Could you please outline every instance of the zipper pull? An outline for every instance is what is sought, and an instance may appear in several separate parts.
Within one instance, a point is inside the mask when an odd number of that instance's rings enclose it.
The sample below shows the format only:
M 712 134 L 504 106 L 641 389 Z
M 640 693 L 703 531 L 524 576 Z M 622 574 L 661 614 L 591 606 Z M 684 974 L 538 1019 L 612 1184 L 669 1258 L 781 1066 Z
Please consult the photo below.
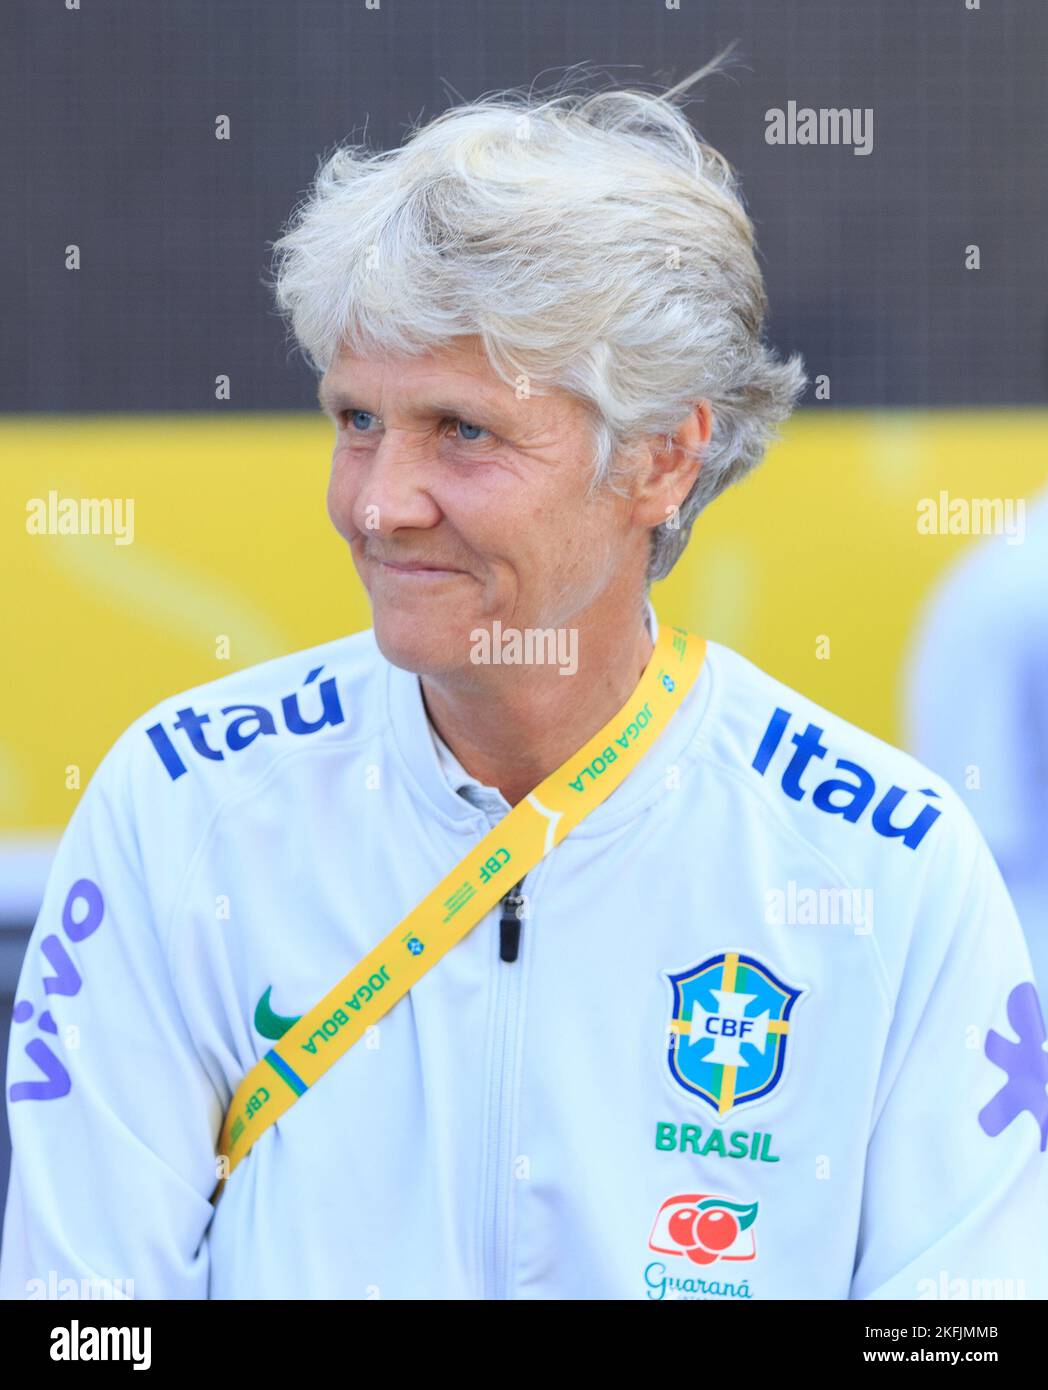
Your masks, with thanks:
M 504 896 L 501 903 L 502 912 L 500 922 L 500 958 L 503 962 L 512 963 L 518 959 L 522 920 L 520 913 L 525 901 L 522 893 L 518 891 L 523 887 L 524 878 Z

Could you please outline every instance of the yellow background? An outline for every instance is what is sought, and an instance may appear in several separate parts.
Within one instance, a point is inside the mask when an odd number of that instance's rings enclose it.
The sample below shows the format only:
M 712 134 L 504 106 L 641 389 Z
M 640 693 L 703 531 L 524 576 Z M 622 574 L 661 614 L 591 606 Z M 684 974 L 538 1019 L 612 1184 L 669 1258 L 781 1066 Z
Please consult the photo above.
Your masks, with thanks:
M 4 597 L 0 620 L 5 679 L 0 687 L 0 833 L 58 829 L 67 821 L 79 793 L 65 789 L 67 765 L 78 764 L 83 788 L 103 754 L 128 723 L 161 698 L 239 668 L 370 625 L 366 594 L 324 510 L 331 427 L 321 416 L 252 414 L 239 416 L 13 417 L 0 424 L 0 568 Z M 785 682 L 881 737 L 900 743 L 899 672 L 917 610 L 937 575 L 978 537 L 919 535 L 917 502 L 946 488 L 953 497 L 1033 497 L 1045 483 L 1045 412 L 821 412 L 816 407 L 795 415 L 758 472 L 713 504 L 697 522 L 683 560 L 652 595 L 661 620 L 676 622 L 730 645 Z M 112 537 L 35 536 L 26 531 L 26 503 L 54 489 L 60 497 L 133 497 L 134 544 L 116 545 Z M 216 660 L 216 640 L 230 637 L 230 660 Z M 815 656 L 819 636 L 830 637 L 830 659 Z

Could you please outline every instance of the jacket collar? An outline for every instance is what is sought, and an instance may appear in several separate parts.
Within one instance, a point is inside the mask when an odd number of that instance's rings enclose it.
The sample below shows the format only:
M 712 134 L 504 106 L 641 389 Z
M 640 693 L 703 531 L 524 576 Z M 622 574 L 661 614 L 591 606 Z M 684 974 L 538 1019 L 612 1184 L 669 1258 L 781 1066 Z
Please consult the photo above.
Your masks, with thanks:
M 460 762 L 429 720 L 428 727 L 443 775 L 455 793 L 477 808 L 498 816 L 505 814 L 512 808 L 498 789 L 481 783 L 464 769 Z
M 428 720 L 429 731 L 437 753 L 438 761 L 446 779 L 454 791 L 477 808 L 497 816 L 505 815 L 511 807 L 498 788 L 481 783 L 465 769 L 433 725 L 432 720 Z M 656 641 L 658 630 L 657 619 L 649 600 L 645 617 L 645 623 L 652 641 Z
M 440 819 L 460 826 L 481 821 L 486 810 L 497 816 L 511 809 L 497 788 L 486 786 L 470 775 L 435 731 L 426 712 L 418 675 L 387 662 L 387 691 L 390 722 L 394 743 L 410 779 Z M 696 682 L 655 744 L 624 782 L 572 832 L 573 839 L 601 833 L 628 820 L 662 794 L 666 768 L 687 757 L 709 702 L 712 683 L 707 660 Z M 646 611 L 647 626 L 654 642 L 658 636 L 658 621 L 650 599 Z

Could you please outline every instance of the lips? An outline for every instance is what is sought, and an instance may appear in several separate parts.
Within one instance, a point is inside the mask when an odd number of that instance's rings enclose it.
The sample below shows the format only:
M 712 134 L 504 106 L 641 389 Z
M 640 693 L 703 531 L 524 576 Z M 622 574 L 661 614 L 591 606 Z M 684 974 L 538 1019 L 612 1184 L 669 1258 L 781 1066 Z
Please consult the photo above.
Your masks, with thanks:
M 379 561 L 383 565 L 398 572 L 409 573 L 460 573 L 463 572 L 448 566 L 427 564 Z

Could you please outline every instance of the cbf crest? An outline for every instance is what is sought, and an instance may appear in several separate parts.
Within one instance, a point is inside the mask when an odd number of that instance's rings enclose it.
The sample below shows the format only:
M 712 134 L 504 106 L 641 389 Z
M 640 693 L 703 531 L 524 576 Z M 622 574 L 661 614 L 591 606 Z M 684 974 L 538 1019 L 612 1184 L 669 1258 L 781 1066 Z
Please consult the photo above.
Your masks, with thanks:
M 687 1092 L 705 1101 L 722 1117 L 736 1107 L 755 1102 L 771 1093 L 783 1077 L 790 1040 L 791 1013 L 804 988 L 789 986 L 758 958 L 727 950 L 678 973 L 662 972 L 672 988 L 672 1014 L 669 1024 L 668 1067 L 675 1082 Z

